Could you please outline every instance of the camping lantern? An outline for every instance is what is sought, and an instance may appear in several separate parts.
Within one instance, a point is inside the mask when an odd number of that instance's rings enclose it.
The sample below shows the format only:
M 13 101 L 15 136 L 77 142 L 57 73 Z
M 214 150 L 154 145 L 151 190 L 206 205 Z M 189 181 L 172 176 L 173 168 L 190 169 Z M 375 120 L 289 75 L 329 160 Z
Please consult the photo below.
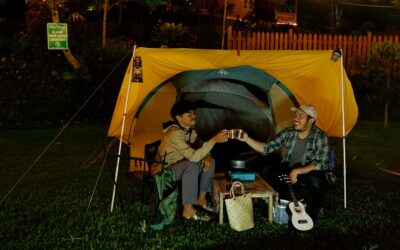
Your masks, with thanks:
M 334 62 L 335 62 L 340 58 L 342 53 L 341 54 L 341 50 L 337 49 L 333 51 L 331 56 L 331 60 Z
M 132 82 L 143 82 L 142 73 L 142 62 L 141 57 L 137 56 L 135 57 L 133 62 L 134 66 L 132 76 Z

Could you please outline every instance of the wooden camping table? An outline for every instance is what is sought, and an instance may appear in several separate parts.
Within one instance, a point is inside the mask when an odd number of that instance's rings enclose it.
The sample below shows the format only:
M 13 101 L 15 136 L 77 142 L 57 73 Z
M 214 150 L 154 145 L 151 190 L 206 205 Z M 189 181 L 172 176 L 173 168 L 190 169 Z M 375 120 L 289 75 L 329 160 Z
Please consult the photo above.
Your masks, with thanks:
M 245 188 L 245 192 L 251 194 L 252 198 L 268 198 L 268 218 L 271 223 L 272 221 L 273 199 L 277 192 L 273 190 L 273 189 L 257 172 L 255 181 L 244 181 L 242 182 Z M 230 197 L 229 190 L 230 192 L 230 187 L 233 181 L 227 179 L 225 173 L 216 173 L 213 179 L 213 196 L 219 215 L 219 224 L 223 224 L 224 203 L 224 199 Z

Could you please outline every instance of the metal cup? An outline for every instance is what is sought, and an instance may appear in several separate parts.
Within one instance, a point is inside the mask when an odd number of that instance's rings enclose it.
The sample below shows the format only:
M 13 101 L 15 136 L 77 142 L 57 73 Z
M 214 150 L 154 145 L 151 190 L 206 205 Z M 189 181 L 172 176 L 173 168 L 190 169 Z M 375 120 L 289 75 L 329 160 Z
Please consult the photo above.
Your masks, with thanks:
M 241 129 L 236 129 L 236 138 L 239 139 L 243 139 L 243 132 L 245 132 Z
M 232 129 L 228 130 L 228 138 L 231 139 L 235 139 L 236 137 L 236 133 L 235 129 Z

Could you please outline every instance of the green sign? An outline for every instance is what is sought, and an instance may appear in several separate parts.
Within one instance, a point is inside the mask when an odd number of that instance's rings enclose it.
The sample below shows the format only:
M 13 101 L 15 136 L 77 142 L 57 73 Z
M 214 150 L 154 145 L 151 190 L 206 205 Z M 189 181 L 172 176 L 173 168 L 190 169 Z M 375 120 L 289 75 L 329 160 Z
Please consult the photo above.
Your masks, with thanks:
M 51 50 L 63 50 L 68 48 L 68 39 L 67 24 L 65 23 L 47 23 L 47 31 L 48 49 Z

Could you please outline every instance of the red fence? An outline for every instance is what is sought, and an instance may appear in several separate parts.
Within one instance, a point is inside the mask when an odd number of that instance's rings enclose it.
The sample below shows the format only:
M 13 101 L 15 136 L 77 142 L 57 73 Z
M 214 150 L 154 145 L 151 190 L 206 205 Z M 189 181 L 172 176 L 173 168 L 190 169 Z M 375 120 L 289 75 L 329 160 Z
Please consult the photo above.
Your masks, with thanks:
M 340 35 L 309 33 L 296 33 L 291 30 L 285 33 L 279 32 L 255 32 L 245 35 L 240 31 L 232 31 L 232 26 L 229 26 L 227 30 L 227 49 L 256 50 L 322 50 L 342 48 L 344 63 L 346 65 L 355 61 L 362 63 L 364 63 L 372 44 L 380 44 L 387 41 L 391 41 L 399 45 L 399 35 L 374 35 L 370 32 L 366 35 Z

